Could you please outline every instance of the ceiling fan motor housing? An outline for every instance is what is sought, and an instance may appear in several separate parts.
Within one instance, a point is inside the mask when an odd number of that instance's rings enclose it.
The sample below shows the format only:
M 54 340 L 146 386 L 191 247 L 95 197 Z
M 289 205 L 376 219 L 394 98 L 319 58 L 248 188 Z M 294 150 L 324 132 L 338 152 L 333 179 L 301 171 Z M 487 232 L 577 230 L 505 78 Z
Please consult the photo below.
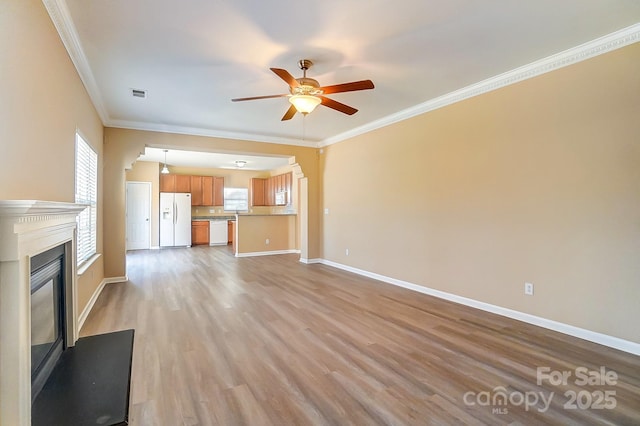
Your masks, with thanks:
M 306 59 L 302 59 L 297 62 L 299 67 L 303 72 L 303 77 L 295 79 L 299 83 L 299 87 L 290 87 L 290 91 L 292 95 L 297 95 L 318 96 L 323 94 L 323 90 L 320 89 L 320 85 L 318 81 L 314 79 L 306 77 L 306 72 L 314 63 L 310 60 Z
M 322 94 L 323 92 L 318 81 L 311 78 L 304 77 L 296 79 L 300 86 L 290 88 L 291 95 L 308 95 L 317 96 Z

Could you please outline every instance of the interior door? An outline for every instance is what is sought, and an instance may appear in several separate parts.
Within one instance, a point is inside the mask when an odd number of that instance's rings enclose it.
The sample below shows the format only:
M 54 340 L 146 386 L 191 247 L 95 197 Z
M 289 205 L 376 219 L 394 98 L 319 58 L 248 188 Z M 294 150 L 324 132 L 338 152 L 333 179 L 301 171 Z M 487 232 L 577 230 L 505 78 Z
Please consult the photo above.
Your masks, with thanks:
M 150 228 L 151 206 L 151 182 L 126 182 L 126 250 L 150 249 Z

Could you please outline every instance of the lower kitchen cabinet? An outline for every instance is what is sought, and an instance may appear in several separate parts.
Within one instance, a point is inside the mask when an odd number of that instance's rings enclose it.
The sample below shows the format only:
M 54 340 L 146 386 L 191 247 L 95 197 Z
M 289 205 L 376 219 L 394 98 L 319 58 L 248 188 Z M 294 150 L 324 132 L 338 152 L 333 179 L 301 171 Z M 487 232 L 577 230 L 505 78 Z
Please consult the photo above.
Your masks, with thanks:
M 236 221 L 229 220 L 228 223 L 228 244 L 232 244 L 233 242 L 234 233 L 235 227 L 234 228 L 235 222 Z
M 209 221 L 192 221 L 192 245 L 209 245 Z

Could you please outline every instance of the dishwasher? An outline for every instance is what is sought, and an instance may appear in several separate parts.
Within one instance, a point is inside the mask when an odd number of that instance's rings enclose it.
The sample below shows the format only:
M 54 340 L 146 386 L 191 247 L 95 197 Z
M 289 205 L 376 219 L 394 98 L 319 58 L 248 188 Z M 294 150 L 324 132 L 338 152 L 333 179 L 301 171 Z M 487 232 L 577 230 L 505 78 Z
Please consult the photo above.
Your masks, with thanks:
M 227 245 L 228 241 L 228 220 L 211 220 L 209 230 L 210 228 L 209 243 L 210 246 L 217 245 Z

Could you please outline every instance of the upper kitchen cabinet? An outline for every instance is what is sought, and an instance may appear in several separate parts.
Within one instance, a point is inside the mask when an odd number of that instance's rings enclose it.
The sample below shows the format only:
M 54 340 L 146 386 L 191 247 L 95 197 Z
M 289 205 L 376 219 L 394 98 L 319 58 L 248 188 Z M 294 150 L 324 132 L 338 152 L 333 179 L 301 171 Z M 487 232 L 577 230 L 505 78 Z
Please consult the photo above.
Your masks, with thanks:
M 224 177 L 213 177 L 213 193 L 212 198 L 213 206 L 224 206 Z
M 264 179 L 260 178 L 255 178 L 251 179 L 251 206 L 275 206 L 290 205 L 292 201 L 291 199 L 292 183 L 292 172 L 283 174 Z
M 202 176 L 202 206 L 214 206 L 213 199 L 213 187 L 214 177 L 210 176 Z
M 190 193 L 191 191 L 191 181 L 190 176 L 183 175 L 167 174 L 160 174 L 160 192 L 167 192 Z
M 200 176 L 190 176 L 191 198 L 191 206 L 199 206 L 206 205 L 203 202 L 203 178 Z
M 176 177 L 176 191 L 174 192 L 185 193 L 190 193 L 191 191 L 190 180 L 190 176 L 182 175 L 175 175 Z
M 251 184 L 250 188 L 251 190 L 250 194 L 251 200 L 251 206 L 265 206 L 265 179 L 261 178 L 251 178 Z
M 223 206 L 224 202 L 224 177 L 202 176 L 190 176 L 192 199 L 192 206 Z
M 275 204 L 275 182 L 272 176 L 271 178 L 266 179 L 265 184 L 265 205 L 270 206 L 276 205 Z

